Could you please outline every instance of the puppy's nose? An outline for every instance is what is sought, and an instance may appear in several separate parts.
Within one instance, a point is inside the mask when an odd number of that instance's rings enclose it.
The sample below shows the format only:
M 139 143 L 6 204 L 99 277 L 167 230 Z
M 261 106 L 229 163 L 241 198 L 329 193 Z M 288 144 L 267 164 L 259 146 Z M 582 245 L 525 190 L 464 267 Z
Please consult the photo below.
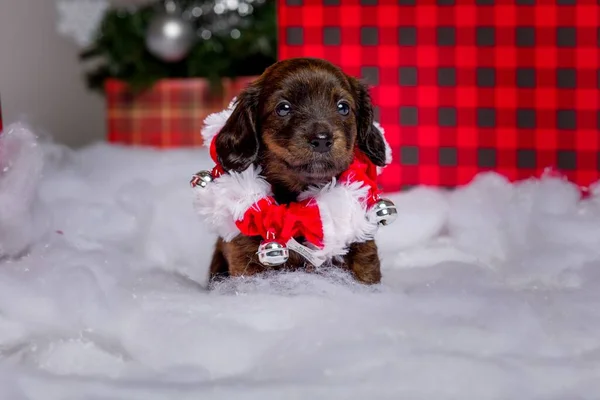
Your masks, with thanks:
M 330 151 L 333 144 L 333 135 L 328 132 L 321 132 L 314 135 L 310 138 L 309 142 L 315 152 L 324 153 Z

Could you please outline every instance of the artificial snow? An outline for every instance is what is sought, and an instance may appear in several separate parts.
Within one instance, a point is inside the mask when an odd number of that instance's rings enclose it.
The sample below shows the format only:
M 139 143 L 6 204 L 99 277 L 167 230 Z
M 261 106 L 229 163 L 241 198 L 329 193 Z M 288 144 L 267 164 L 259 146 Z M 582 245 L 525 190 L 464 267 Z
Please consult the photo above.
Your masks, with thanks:
M 383 283 L 372 287 L 360 285 L 338 270 L 319 275 L 293 273 L 228 280 L 209 293 L 205 286 L 214 237 L 201 225 L 192 208 L 191 174 L 211 166 L 205 149 L 159 151 L 98 144 L 75 152 L 37 138 L 25 125 L 10 125 L 0 140 L 0 399 L 17 400 L 290 399 L 598 399 L 600 387 L 600 192 L 582 201 L 577 188 L 554 176 L 512 184 L 495 174 L 482 174 L 466 187 L 450 192 L 425 187 L 389 195 L 399 207 L 400 216 L 394 225 L 380 229 L 378 240 L 383 261 Z

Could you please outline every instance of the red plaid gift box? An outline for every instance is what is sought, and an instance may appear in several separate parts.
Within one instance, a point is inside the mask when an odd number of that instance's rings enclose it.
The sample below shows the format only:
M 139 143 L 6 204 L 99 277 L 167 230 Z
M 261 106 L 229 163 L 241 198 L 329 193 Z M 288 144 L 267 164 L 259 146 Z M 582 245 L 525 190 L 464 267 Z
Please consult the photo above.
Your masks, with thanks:
M 223 79 L 223 92 L 220 96 L 212 90 L 208 81 L 200 78 L 186 79 L 170 79 L 160 81 L 151 88 L 135 96 L 124 82 L 112 79 L 107 81 L 105 88 L 107 105 L 108 141 L 114 143 L 164 148 L 202 146 L 202 138 L 200 132 L 204 119 L 211 113 L 223 110 L 239 92 L 254 77 L 244 77 L 236 79 Z
M 453 187 L 469 182 L 479 171 L 494 170 L 514 180 L 539 175 L 547 168 L 558 169 L 576 183 L 585 186 L 599 178 L 600 162 L 600 6 L 596 0 L 436 0 L 279 0 L 280 58 L 308 56 L 325 58 L 342 67 L 347 73 L 361 77 L 371 85 L 376 110 L 393 150 L 394 162 L 382 173 L 381 182 L 384 189 L 395 190 L 419 184 Z

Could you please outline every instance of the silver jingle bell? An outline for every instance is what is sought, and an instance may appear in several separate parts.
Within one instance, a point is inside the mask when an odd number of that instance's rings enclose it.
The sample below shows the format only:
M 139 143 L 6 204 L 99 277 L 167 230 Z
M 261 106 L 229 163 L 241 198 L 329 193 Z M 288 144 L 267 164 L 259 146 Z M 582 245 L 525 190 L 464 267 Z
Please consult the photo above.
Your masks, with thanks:
M 259 247 L 257 252 L 259 261 L 262 264 L 266 266 L 275 266 L 283 264 L 288 260 L 289 256 L 289 251 L 287 247 L 280 243 L 272 241 L 267 242 L 262 242 Z
M 210 171 L 200 171 L 193 176 L 190 182 L 191 187 L 194 188 L 198 186 L 202 187 L 200 188 L 205 188 L 207 185 L 213 181 L 213 179 L 212 175 Z
M 391 200 L 387 199 L 382 199 L 377 202 L 373 208 L 375 214 L 375 218 L 378 224 L 384 226 L 390 225 L 392 223 L 397 219 L 397 209 L 395 205 Z

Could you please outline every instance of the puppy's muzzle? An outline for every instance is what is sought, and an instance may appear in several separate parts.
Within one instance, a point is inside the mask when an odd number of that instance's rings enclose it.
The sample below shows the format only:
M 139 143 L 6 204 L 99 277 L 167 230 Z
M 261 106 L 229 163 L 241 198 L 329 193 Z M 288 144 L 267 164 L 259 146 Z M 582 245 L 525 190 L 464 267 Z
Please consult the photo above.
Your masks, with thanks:
M 329 132 L 319 132 L 314 134 L 309 137 L 309 143 L 313 150 L 314 151 L 320 153 L 326 153 L 330 151 L 333 145 L 333 135 Z

